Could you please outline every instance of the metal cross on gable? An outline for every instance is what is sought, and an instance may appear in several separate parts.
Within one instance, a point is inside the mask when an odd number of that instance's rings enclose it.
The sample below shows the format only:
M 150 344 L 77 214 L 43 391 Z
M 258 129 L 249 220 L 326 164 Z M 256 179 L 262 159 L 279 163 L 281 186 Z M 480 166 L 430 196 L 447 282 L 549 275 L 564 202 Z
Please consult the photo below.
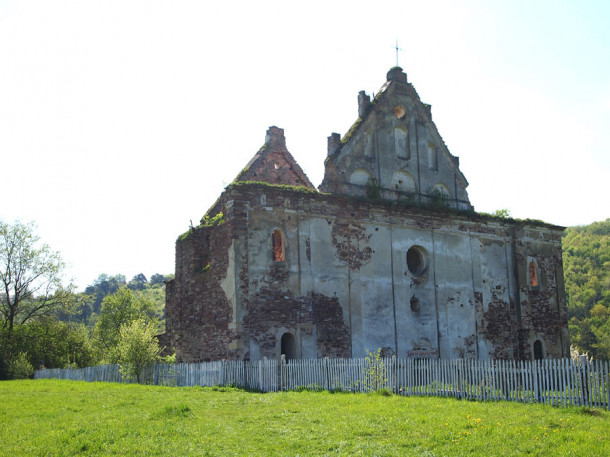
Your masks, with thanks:
M 399 51 L 404 51 L 403 49 L 398 47 L 398 41 L 396 40 L 395 50 L 396 52 L 396 66 L 398 66 L 398 59 Z

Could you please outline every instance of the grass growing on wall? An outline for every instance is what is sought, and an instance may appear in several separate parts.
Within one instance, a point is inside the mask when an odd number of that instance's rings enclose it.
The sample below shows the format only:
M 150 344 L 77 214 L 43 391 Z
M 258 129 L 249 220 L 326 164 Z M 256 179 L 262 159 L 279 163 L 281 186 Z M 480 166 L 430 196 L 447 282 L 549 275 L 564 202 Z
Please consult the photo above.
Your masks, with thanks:
M 326 392 L 251 393 L 231 388 L 181 388 L 49 380 L 13 381 L 0 383 L 0 455 L 250 455 L 418 455 L 435 456 L 472 455 L 501 456 L 520 455 L 593 456 L 610 455 L 610 412 L 578 408 L 554 408 L 538 404 L 526 405 L 506 402 L 480 403 L 449 399 L 389 396 L 374 394 L 333 394 Z

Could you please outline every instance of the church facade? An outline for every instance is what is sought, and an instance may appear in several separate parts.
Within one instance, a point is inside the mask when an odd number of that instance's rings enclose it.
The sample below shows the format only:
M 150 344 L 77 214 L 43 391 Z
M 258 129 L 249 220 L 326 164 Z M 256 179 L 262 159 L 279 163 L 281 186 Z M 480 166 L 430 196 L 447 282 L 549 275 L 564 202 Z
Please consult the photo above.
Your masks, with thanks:
M 560 358 L 570 356 L 561 249 L 562 228 L 537 221 L 522 221 L 476 214 L 466 191 L 468 183 L 432 121 L 430 107 L 422 102 L 401 68 L 395 67 L 388 72 L 386 82 L 373 100 L 362 91 L 358 96 L 358 119 L 342 139 L 337 133 L 329 136 L 324 180 L 317 190 L 287 150 L 283 129 L 270 126 L 263 146 L 203 218 L 200 224 L 179 237 L 176 243 L 176 274 L 166 287 L 166 341 L 176 352 L 177 360 L 187 362 L 227 359 L 246 360 L 277 358 L 361 357 L 380 348 L 384 356 L 498 359 Z

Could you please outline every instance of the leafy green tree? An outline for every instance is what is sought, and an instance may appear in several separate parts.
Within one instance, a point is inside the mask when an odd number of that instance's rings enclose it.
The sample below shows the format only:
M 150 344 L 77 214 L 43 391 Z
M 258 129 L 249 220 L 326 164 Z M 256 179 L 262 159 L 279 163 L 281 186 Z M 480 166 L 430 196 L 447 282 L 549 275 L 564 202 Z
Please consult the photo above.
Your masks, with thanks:
M 73 302 L 72 286 L 63 287 L 62 278 L 65 265 L 58 253 L 51 250 L 48 245 L 40 243 L 40 239 L 34 232 L 34 224 L 17 222 L 10 224 L 0 221 L 0 380 L 15 374 L 13 368 L 15 363 L 21 363 L 24 357 L 32 357 L 28 346 L 23 346 L 16 341 L 16 335 L 22 326 L 35 322 L 39 319 L 55 315 L 62 310 L 66 311 Z
M 591 329 L 595 337 L 595 341 L 592 345 L 596 356 L 601 359 L 610 360 L 610 309 L 599 303 L 590 310 L 591 320 Z
M 118 291 L 118 289 L 126 284 L 125 276 L 119 274 L 114 276 L 110 276 L 106 274 L 100 274 L 93 284 L 89 286 L 85 289 L 85 294 L 92 296 L 93 302 L 91 305 L 91 312 L 96 314 L 100 312 L 103 300 L 105 297 Z
M 165 275 L 159 274 L 153 274 L 150 279 L 149 284 L 150 286 L 161 285 L 161 287 L 164 283 L 164 281 L 168 279 Z
M 131 322 L 121 325 L 119 333 L 119 339 L 117 347 L 118 359 L 121 374 L 128 379 L 135 379 L 140 383 L 142 373 L 144 369 L 152 365 L 158 360 L 161 349 L 155 336 L 155 325 L 142 319 L 137 319 Z
M 93 310 L 94 304 L 94 296 L 84 293 L 75 293 L 73 296 L 73 305 L 66 313 L 66 311 L 58 313 L 58 319 L 62 321 L 69 322 L 81 323 L 91 328 L 95 323 L 97 315 Z
M 156 327 L 155 311 L 151 302 L 145 298 L 137 296 L 134 292 L 124 286 L 119 289 L 114 293 L 105 297 L 102 303 L 102 307 L 96 324 L 94 330 L 94 339 L 101 359 L 112 363 L 116 362 L 118 356 L 116 350 L 119 340 L 119 334 L 121 326 L 132 322 L 138 319 L 142 319 Z
M 161 331 L 165 328 L 165 291 L 164 286 L 157 286 L 155 287 L 147 287 L 143 290 L 139 291 L 134 291 L 134 295 L 138 298 L 150 302 L 151 306 L 154 311 L 154 316 L 158 323 L 158 330 Z
M 62 278 L 65 265 L 58 253 L 51 250 L 48 245 L 39 243 L 39 237 L 34 234 L 34 225 L 17 222 L 11 225 L 0 221 L 0 295 L 0 316 L 2 320 L 1 325 L 7 329 L 10 336 L 15 326 L 44 315 L 48 315 L 54 312 L 66 303 L 66 296 L 70 290 L 62 288 Z
M 132 278 L 132 279 L 127 285 L 128 288 L 132 290 L 144 290 L 146 287 L 148 282 L 146 277 L 144 274 L 140 273 Z
M 89 331 L 83 324 L 71 322 L 63 322 L 51 317 L 43 317 L 15 327 L 10 340 L 9 354 L 27 353 L 30 363 L 37 368 L 43 367 L 52 368 L 78 368 L 96 364 L 97 360 L 90 339 Z

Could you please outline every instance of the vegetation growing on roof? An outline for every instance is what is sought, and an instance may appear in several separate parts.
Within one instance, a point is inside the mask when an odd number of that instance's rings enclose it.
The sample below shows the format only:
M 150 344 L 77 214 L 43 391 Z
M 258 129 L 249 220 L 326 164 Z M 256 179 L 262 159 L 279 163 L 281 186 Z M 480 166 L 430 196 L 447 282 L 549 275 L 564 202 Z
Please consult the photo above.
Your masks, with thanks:
M 528 218 L 524 219 L 516 218 L 511 217 L 509 210 L 505 209 L 501 209 L 493 212 L 494 213 L 478 212 L 474 212 L 478 217 L 489 220 L 493 220 L 512 223 L 516 223 L 528 225 L 551 227 L 555 225 L 544 221 L 536 219 L 532 219 Z
M 214 216 L 207 215 L 207 214 L 202 217 L 200 226 L 207 227 L 209 227 L 219 225 L 225 222 L 223 211 L 219 212 Z
M 218 212 L 215 216 L 211 216 L 207 214 L 203 216 L 200 222 L 200 225 L 196 227 L 191 226 L 188 231 L 182 234 L 178 237 L 178 241 L 183 241 L 187 239 L 193 235 L 197 229 L 204 227 L 211 227 L 215 226 L 220 225 L 225 222 L 224 214 L 222 212 Z
M 503 219 L 509 219 L 510 217 L 510 211 L 507 209 L 500 209 L 495 211 L 490 215 Z
M 246 173 L 248 172 L 250 167 L 249 166 L 245 166 L 236 177 L 233 182 L 239 182 L 240 178 Z
M 194 234 L 194 227 L 190 227 L 189 230 L 178 236 L 178 241 L 183 241 L 187 239 Z
M 272 188 L 292 191 L 299 192 L 317 194 L 321 194 L 315 188 L 311 188 L 306 186 L 300 186 L 280 184 L 274 184 L 266 182 L 260 181 L 238 181 L 240 182 L 235 182 L 228 186 L 228 188 L 239 187 L 253 185 L 263 186 Z
M 356 132 L 362 123 L 363 122 L 363 118 L 359 117 L 358 118 L 350 128 L 346 134 L 341 138 L 341 145 L 345 145 Z
M 341 139 L 341 144 L 344 145 L 353 137 L 360 127 L 364 119 L 363 117 L 358 117 L 358 118 L 343 137 Z M 374 96 L 367 109 L 364 117 L 366 117 L 376 104 L 382 96 L 384 91 L 382 90 L 376 94 L 377 95 L 373 94 Z

